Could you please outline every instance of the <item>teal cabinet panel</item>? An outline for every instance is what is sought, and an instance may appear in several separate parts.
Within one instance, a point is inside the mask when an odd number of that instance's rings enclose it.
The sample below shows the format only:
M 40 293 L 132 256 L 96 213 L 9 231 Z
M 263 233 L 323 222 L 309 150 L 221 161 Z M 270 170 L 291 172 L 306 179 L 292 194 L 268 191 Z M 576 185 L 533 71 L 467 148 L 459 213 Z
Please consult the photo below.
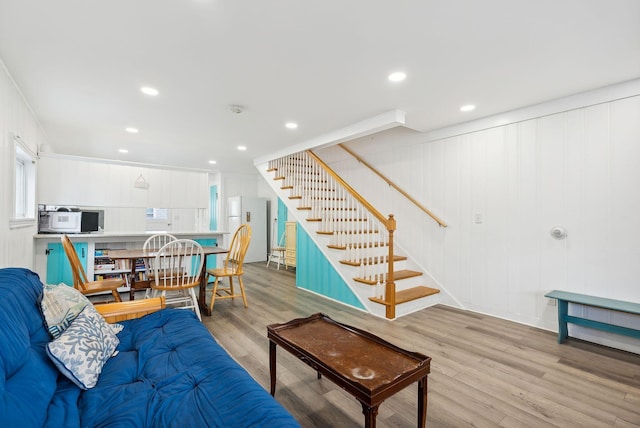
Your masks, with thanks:
M 63 283 L 70 286 L 73 286 L 73 277 L 70 264 L 61 243 L 49 243 L 47 246 L 47 273 L 46 282 L 49 284 L 56 284 Z M 74 243 L 74 248 L 75 248 L 81 263 L 85 271 L 87 270 L 88 250 L 88 243 Z
M 279 241 L 275 243 L 276 246 L 280 244 L 279 240 L 281 236 L 285 233 L 286 224 L 288 217 L 288 208 L 280 198 L 278 198 L 277 226 L 277 231 L 276 240 Z
M 297 232 L 296 277 L 296 285 L 301 288 L 307 289 L 354 307 L 361 309 L 366 309 L 363 305 L 329 262 L 303 228 L 298 225 Z
M 206 247 L 213 247 L 217 246 L 217 239 L 213 238 L 207 239 L 195 239 L 201 246 Z M 212 269 L 217 267 L 217 255 L 211 255 L 207 257 L 205 269 Z

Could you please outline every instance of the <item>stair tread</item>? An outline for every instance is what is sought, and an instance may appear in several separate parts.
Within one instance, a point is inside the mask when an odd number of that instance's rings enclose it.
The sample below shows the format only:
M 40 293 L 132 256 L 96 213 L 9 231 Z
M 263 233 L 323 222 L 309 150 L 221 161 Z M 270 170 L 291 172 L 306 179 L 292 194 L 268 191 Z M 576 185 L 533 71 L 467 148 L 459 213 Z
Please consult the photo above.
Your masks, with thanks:
M 396 292 L 396 305 L 409 302 L 415 300 L 437 294 L 441 291 L 440 290 L 424 286 L 418 286 L 409 289 Z M 386 301 L 374 297 L 370 297 L 369 300 L 380 304 L 389 305 Z
M 422 276 L 423 274 L 422 272 L 409 270 L 405 269 L 406 270 L 394 271 L 394 281 L 411 278 L 414 277 L 418 276 Z
M 355 261 L 344 260 L 340 260 L 340 263 L 353 266 L 360 266 L 361 264 L 361 260 Z M 407 260 L 407 256 L 394 255 L 393 258 L 394 262 L 396 261 L 400 261 Z M 370 256 L 368 265 L 369 264 L 377 264 Z M 384 262 L 388 262 L 388 256 L 384 256 Z

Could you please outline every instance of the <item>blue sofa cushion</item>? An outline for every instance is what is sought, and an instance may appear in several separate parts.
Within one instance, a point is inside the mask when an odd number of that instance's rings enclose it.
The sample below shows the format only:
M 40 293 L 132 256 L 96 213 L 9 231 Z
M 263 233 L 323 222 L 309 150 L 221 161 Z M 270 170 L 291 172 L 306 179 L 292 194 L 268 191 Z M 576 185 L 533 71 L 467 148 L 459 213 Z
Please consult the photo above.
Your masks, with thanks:
M 120 344 L 116 350 L 120 351 L 106 363 L 96 388 L 83 392 L 79 404 L 83 426 L 108 426 L 205 427 L 298 427 L 299 425 L 283 407 L 217 344 L 210 333 L 198 320 L 193 312 L 176 309 L 167 309 L 135 320 L 125 321 L 123 331 L 119 334 Z M 140 403 L 146 403 L 146 410 L 140 411 Z
M 12 268 L 0 269 L 0 419 L 2 426 L 13 427 L 42 427 L 47 417 L 47 410 L 56 390 L 58 373 L 46 354 L 45 347 L 50 338 L 49 334 L 43 323 L 39 308 L 39 300 L 43 287 L 37 274 L 24 269 Z

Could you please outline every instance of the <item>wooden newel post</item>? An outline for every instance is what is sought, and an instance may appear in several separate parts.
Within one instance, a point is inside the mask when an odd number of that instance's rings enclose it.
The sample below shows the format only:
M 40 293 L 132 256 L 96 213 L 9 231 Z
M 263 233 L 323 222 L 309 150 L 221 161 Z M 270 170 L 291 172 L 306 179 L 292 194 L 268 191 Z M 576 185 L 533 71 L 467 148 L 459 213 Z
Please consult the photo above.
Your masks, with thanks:
M 388 248 L 388 268 L 387 279 L 385 287 L 386 314 L 385 314 L 388 319 L 395 319 L 395 314 L 396 298 L 395 293 L 394 270 L 394 262 L 393 264 L 394 257 L 393 250 L 394 246 L 393 239 L 394 232 L 396 228 L 396 221 L 393 214 L 390 214 L 387 223 L 387 229 L 389 237 Z

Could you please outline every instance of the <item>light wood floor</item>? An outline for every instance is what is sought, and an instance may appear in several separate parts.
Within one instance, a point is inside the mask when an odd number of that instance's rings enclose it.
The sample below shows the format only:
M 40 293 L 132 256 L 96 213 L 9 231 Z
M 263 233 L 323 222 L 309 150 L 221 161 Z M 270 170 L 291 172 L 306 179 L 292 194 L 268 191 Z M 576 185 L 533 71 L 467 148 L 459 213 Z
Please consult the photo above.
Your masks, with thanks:
M 558 345 L 554 333 L 478 314 L 439 305 L 391 322 L 368 315 L 295 288 L 295 273 L 267 269 L 262 263 L 244 265 L 249 308 L 244 310 L 241 299 L 217 301 L 212 317 L 204 317 L 203 321 L 219 342 L 265 389 L 269 389 L 269 356 L 266 326 L 323 311 L 335 320 L 367 330 L 405 349 L 420 352 L 432 357 L 428 388 L 428 427 L 552 427 L 621 427 L 640 426 L 640 356 L 572 339 L 567 344 Z M 355 399 L 325 378 L 317 380 L 315 371 L 278 347 L 276 397 L 304 427 L 358 427 L 364 424 L 361 407 Z M 416 427 L 417 383 L 385 401 L 379 408 L 378 427 Z

